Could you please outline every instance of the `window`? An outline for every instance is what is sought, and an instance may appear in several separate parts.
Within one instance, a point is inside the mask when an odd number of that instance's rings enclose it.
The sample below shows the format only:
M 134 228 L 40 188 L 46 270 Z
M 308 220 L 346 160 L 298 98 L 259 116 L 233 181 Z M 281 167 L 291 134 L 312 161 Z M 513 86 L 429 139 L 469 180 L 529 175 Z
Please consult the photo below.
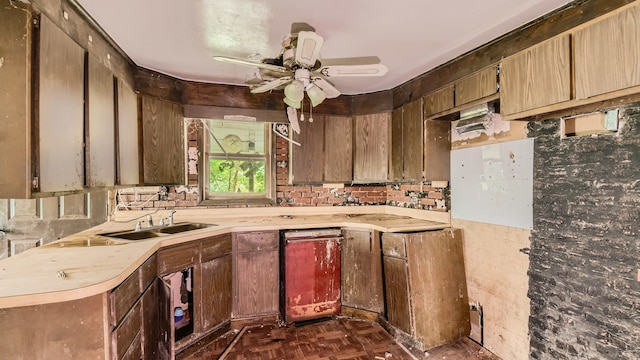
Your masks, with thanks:
M 271 138 L 268 123 L 221 120 L 205 120 L 207 124 L 205 132 L 205 145 L 203 191 L 207 200 L 238 200 L 242 201 L 261 200 L 272 200 L 274 193 L 274 185 L 271 155 Z

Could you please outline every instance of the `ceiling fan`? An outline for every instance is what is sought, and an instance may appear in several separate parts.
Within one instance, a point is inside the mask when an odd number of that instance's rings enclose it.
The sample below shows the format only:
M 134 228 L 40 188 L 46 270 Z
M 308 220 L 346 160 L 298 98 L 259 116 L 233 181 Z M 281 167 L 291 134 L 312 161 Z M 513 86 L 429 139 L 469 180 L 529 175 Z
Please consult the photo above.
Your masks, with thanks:
M 305 23 L 293 23 L 291 29 L 291 33 L 285 37 L 282 43 L 282 49 L 277 58 L 265 58 L 260 62 L 225 56 L 214 56 L 214 60 L 231 63 L 256 67 L 258 71 L 255 78 L 246 82 L 252 86 L 251 93 L 261 93 L 276 89 L 284 89 L 284 101 L 288 106 L 296 109 L 301 107 L 301 103 L 306 92 L 314 108 L 328 98 L 336 98 L 341 94 L 328 79 L 339 77 L 370 76 L 382 76 L 388 72 L 387 66 L 380 64 L 380 60 L 377 56 L 357 57 L 338 59 L 320 59 L 320 52 L 324 39 L 316 33 L 314 28 Z

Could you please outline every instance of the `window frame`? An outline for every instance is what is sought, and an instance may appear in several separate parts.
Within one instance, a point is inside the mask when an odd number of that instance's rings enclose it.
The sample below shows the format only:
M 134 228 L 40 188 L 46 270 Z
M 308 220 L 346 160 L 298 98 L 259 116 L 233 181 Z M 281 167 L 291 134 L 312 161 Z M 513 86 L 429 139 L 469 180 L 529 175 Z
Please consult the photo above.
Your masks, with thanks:
M 261 123 L 265 128 L 265 155 L 245 154 L 229 154 L 225 157 L 210 152 L 212 138 L 207 127 L 203 126 L 199 136 L 198 149 L 200 154 L 199 167 L 203 171 L 199 171 L 199 188 L 201 195 L 201 203 L 202 205 L 267 204 L 275 204 L 276 184 L 275 143 L 271 128 L 272 123 L 258 121 L 255 123 Z M 210 158 L 227 159 L 265 159 L 265 192 L 260 194 L 252 193 L 228 193 L 216 195 L 209 192 Z M 223 119 L 200 119 L 209 125 L 211 121 Z

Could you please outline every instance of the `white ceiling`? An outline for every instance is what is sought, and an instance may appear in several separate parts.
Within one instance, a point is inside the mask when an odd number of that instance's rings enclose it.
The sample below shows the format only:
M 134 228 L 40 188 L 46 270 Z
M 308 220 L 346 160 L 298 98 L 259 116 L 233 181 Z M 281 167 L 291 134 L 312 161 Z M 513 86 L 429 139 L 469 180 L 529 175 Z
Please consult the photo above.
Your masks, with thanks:
M 349 78 L 331 79 L 335 86 L 344 94 L 360 94 L 393 88 L 439 65 L 457 57 L 569 2 L 565 0 L 399 0 L 392 1 L 370 0 L 324 0 L 320 1 L 288 0 L 76 0 L 138 65 L 186 80 L 241 85 L 253 71 L 252 67 L 218 62 L 212 59 L 212 55 L 224 55 L 257 60 L 276 57 L 280 51 L 282 38 L 290 32 L 292 22 L 304 22 L 313 26 L 324 39 L 320 58 L 339 58 L 377 55 L 390 71 L 383 77 Z

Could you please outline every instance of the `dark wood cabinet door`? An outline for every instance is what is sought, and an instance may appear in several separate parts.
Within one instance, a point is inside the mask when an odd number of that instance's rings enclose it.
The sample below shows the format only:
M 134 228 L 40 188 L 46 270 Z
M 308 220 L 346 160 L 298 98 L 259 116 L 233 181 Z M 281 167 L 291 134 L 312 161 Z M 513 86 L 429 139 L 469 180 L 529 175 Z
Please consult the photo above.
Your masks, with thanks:
M 407 333 L 412 335 L 412 328 L 409 287 L 408 276 L 408 265 L 406 259 L 384 256 L 383 261 L 385 285 L 387 319 L 390 324 Z
M 171 288 L 170 285 L 161 279 L 157 277 L 158 296 L 157 301 L 159 313 L 158 320 L 159 337 L 157 351 L 158 349 L 158 360 L 166 360 L 175 358 L 174 329 L 173 302 L 172 304 Z
M 382 262 L 379 233 L 375 231 L 343 230 L 343 240 L 341 244 L 341 250 L 342 264 L 341 268 L 342 278 L 342 305 L 380 313 L 384 313 L 384 298 L 382 284 Z
M 331 116 L 323 116 L 322 118 L 325 124 L 324 151 L 324 182 L 351 182 L 353 177 L 352 154 L 352 134 L 353 122 L 351 117 Z
M 323 119 L 319 118 L 312 122 L 306 121 L 300 123 L 300 134 L 297 134 L 292 131 L 294 140 L 300 143 L 300 146 L 296 145 L 292 145 L 291 158 L 291 177 L 292 183 L 321 183 L 323 180 L 324 159 L 323 155 L 324 147 L 324 123 Z
M 100 63 L 94 55 L 87 55 L 88 79 L 88 89 L 86 98 L 87 108 L 87 148 L 86 152 L 87 182 L 89 187 L 112 187 L 115 183 L 116 161 L 115 135 L 114 82 L 113 75 L 110 70 Z
M 403 108 L 401 107 L 392 111 L 391 128 L 391 136 L 389 174 L 389 180 L 394 181 L 398 181 L 403 179 Z
M 200 243 L 197 242 L 172 247 L 160 249 L 157 254 L 158 268 L 158 275 L 165 275 L 174 272 L 183 270 L 187 268 L 195 266 L 200 260 Z
M 37 124 L 39 159 L 39 191 L 44 193 L 62 191 L 82 190 L 84 186 L 85 170 L 84 153 L 84 75 L 85 51 L 50 20 L 45 16 L 41 16 L 40 27 L 40 44 L 38 114 L 39 120 Z
M 356 116 L 354 120 L 354 182 L 361 183 L 384 182 L 388 179 L 390 137 L 391 113 L 379 113 L 377 114 Z
M 425 180 L 431 181 L 450 180 L 450 162 L 451 140 L 451 124 L 449 121 L 435 120 L 428 120 L 424 122 L 424 172 Z
M 201 264 L 201 310 L 202 317 L 201 321 L 204 332 L 208 331 L 230 319 L 232 308 L 232 258 L 230 254 L 205 262 Z
M 422 178 L 423 155 L 422 146 L 423 127 L 422 106 L 422 99 L 418 99 L 403 106 L 403 179 L 406 181 L 420 181 Z
M 164 340 L 162 332 L 161 319 L 167 317 L 166 314 L 161 317 L 161 310 L 160 305 L 163 301 L 159 301 L 159 280 L 153 282 L 141 297 L 142 305 L 142 359 L 149 360 L 161 359 L 159 347 Z
M 141 100 L 143 147 L 143 176 L 144 184 L 151 185 L 184 184 L 185 169 L 184 164 L 184 118 L 182 106 L 170 102 L 143 96 Z
M 234 300 L 233 317 L 247 317 L 265 314 L 271 314 L 279 312 L 279 260 L 278 251 L 255 251 L 253 252 L 242 252 L 235 255 L 236 263 L 234 264 L 235 272 Z
M 118 141 L 117 174 L 118 178 L 116 182 L 120 185 L 138 185 L 140 182 L 140 146 L 138 116 L 138 102 L 136 93 L 119 78 L 117 84 L 117 127 L 118 131 L 117 136 Z

